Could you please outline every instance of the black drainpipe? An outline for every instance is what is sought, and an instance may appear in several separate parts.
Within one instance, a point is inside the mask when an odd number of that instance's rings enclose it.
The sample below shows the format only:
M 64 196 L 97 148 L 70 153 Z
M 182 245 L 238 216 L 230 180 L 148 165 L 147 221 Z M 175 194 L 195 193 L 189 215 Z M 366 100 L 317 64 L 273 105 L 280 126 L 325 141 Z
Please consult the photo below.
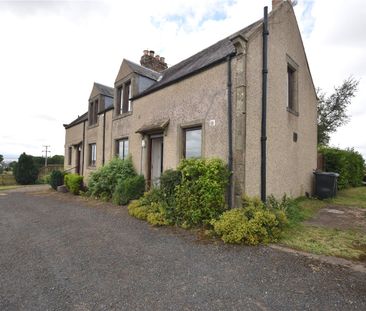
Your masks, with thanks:
M 82 177 L 84 174 L 83 174 L 84 172 L 84 164 L 85 150 L 86 146 L 85 148 L 85 125 L 86 121 L 84 121 L 83 124 L 83 131 L 82 148 L 82 158 L 81 173 Z
M 268 28 L 268 9 L 267 5 L 264 9 L 263 35 L 263 58 L 262 81 L 262 107 L 261 130 L 261 199 L 264 203 L 266 200 L 266 143 L 267 139 L 266 132 L 266 123 L 267 115 L 266 117 L 267 109 L 267 90 L 268 68 L 268 63 L 267 59 L 268 53 L 268 37 L 269 33 Z
M 106 116 L 106 112 L 104 112 L 103 115 L 103 147 L 102 151 L 103 149 L 102 161 L 102 165 L 104 165 L 105 161 L 105 130 Z
M 228 108 L 227 112 L 228 114 L 228 167 L 230 174 L 229 178 L 228 193 L 228 207 L 231 208 L 233 207 L 232 197 L 233 195 L 233 183 L 232 179 L 233 167 L 233 149 L 232 126 L 232 90 L 231 67 L 231 56 L 230 54 L 227 58 L 227 65 L 228 63 L 227 72 L 227 82 L 228 94 L 227 92 Z

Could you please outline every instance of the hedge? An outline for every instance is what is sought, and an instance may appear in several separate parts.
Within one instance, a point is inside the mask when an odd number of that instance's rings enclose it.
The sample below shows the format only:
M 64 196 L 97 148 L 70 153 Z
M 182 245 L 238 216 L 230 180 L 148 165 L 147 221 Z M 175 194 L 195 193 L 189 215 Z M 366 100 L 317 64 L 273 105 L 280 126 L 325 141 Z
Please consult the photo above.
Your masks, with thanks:
M 342 189 L 350 187 L 354 187 L 361 186 L 363 178 L 364 178 L 365 162 L 361 154 L 353 149 L 348 149 L 344 150 L 337 148 L 323 147 L 318 150 L 324 157 L 324 167 L 325 171 L 330 172 L 335 172 L 339 174 L 338 181 L 338 188 Z

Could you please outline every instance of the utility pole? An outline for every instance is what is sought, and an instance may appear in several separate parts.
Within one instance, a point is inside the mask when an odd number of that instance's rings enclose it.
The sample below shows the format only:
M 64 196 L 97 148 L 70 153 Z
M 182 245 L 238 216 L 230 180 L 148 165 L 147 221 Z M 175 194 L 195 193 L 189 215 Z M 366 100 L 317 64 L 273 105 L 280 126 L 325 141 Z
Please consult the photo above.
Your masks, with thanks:
M 49 151 L 50 145 L 44 145 L 42 146 L 46 149 L 45 150 L 41 151 L 45 153 L 45 167 L 47 167 L 47 163 L 48 153 L 50 153 L 50 149 Z

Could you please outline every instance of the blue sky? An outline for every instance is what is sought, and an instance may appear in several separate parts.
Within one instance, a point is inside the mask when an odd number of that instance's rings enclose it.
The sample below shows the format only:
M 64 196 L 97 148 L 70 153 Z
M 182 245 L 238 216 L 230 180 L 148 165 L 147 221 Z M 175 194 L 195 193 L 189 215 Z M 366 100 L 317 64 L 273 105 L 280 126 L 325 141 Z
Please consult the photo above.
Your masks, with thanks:
M 262 17 L 264 5 L 271 7 L 271 0 L 174 0 L 94 1 L 0 1 L 0 35 L 3 43 L 0 52 L 0 90 L 2 94 L 2 119 L 0 123 L 0 154 L 17 156 L 23 151 L 35 155 L 41 155 L 42 145 L 51 145 L 51 154 L 63 154 L 65 132 L 62 124 L 69 122 L 86 111 L 93 81 L 112 86 L 123 57 L 138 63 L 144 49 L 151 49 L 165 57 L 169 67 Z M 366 156 L 366 138 L 360 135 L 364 130 L 366 91 L 366 36 L 364 30 L 366 26 L 366 4 L 364 0 L 333 1 L 329 0 L 299 0 L 295 9 L 303 39 L 315 85 L 329 92 L 351 74 L 361 80 L 360 89 L 349 110 L 351 122 L 332 136 L 332 144 L 343 148 L 354 147 Z

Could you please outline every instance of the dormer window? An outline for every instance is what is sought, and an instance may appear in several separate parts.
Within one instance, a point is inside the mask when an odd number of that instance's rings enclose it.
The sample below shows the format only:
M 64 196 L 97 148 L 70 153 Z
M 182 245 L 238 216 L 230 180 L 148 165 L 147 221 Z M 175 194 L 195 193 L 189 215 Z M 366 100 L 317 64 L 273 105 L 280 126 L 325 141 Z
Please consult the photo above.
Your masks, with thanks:
M 132 88 L 131 81 L 128 81 L 118 87 L 117 90 L 117 102 L 116 113 L 119 114 L 127 113 L 131 111 L 132 111 L 132 103 L 131 99 L 132 95 Z
M 97 123 L 98 109 L 98 100 L 94 100 L 96 101 L 91 101 L 89 104 L 89 124 L 90 126 L 95 124 Z

